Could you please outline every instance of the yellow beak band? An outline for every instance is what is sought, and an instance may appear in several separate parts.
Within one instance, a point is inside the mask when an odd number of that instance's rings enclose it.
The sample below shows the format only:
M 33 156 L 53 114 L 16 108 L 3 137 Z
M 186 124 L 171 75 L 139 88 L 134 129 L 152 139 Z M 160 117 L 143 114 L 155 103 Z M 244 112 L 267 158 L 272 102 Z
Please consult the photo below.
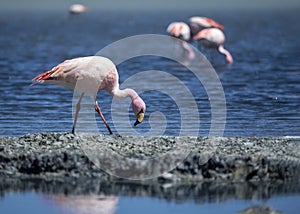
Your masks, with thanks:
M 140 113 L 141 114 L 138 114 L 137 120 L 140 124 L 143 120 L 144 118 L 144 113 Z
M 144 117 L 144 113 L 139 113 L 137 117 L 136 122 L 134 123 L 134 127 L 135 126 L 143 121 Z

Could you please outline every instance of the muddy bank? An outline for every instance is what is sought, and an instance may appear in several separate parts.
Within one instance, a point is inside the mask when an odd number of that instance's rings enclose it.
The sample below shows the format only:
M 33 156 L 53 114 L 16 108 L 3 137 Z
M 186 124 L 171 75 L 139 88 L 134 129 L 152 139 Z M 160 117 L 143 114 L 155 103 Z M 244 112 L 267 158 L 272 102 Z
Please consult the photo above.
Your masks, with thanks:
M 253 182 L 264 181 L 296 182 L 300 180 L 300 138 L 278 137 L 267 138 L 251 137 L 217 137 L 213 138 L 201 137 L 137 137 L 94 135 L 74 135 L 67 133 L 39 133 L 17 137 L 0 137 L 0 178 L 31 178 L 50 180 L 57 180 L 89 178 L 95 178 L 99 181 L 125 181 L 121 178 L 132 178 L 139 181 L 130 180 L 126 182 L 150 183 L 157 182 L 166 184 L 171 183 L 181 184 L 208 181 L 249 181 Z M 118 175 L 121 179 L 110 174 Z M 156 177 L 150 175 L 161 175 Z M 152 179 L 144 179 L 153 177 Z

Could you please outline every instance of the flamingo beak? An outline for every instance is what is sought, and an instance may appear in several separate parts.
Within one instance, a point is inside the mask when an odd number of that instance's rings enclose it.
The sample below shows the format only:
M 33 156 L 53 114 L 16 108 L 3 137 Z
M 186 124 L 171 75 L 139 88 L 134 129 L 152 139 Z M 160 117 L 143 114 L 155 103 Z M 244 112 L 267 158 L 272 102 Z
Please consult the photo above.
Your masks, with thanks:
M 137 117 L 136 122 L 134 123 L 134 127 L 135 126 L 142 122 L 144 118 L 144 112 L 143 114 L 142 112 L 138 114 Z

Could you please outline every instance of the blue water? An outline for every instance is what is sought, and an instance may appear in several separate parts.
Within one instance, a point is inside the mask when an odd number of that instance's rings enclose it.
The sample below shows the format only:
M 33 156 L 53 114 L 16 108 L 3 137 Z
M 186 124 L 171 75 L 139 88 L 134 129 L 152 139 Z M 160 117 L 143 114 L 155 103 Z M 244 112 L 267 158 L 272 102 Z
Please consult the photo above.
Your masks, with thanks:
M 138 13 L 126 13 L 98 12 L 94 11 L 80 16 L 70 16 L 64 12 L 44 13 L 34 12 L 30 13 L 0 14 L 0 67 L 1 79 L 0 92 L 1 96 L 0 105 L 0 135 L 20 135 L 45 131 L 70 132 L 72 125 L 72 105 L 73 91 L 51 85 L 37 85 L 30 87 L 31 79 L 40 73 L 51 68 L 66 59 L 82 56 L 94 55 L 103 47 L 128 36 L 148 33 L 165 34 L 166 25 L 175 20 L 186 20 L 189 16 L 197 14 L 193 11 L 161 13 L 157 12 Z M 218 75 L 223 87 L 226 100 L 227 114 L 224 136 L 269 136 L 300 135 L 300 52 L 299 29 L 295 27 L 300 15 L 294 11 L 276 12 L 261 11 L 256 13 L 250 12 L 231 11 L 219 13 L 215 12 L 207 14 L 225 24 L 225 32 L 227 39 L 225 46 L 232 54 L 235 60 L 232 66 L 224 66 L 224 59 L 218 53 L 214 53 L 213 65 Z M 188 85 L 197 102 L 200 119 L 200 130 L 198 135 L 208 135 L 211 121 L 210 103 L 206 92 L 202 85 L 187 71 L 185 67 L 162 58 L 153 58 L 149 56 L 130 60 L 118 65 L 121 83 L 132 75 L 141 71 L 154 69 L 169 72 Z M 136 129 L 141 135 L 149 129 L 148 119 L 152 112 L 159 111 L 167 117 L 168 123 L 164 135 L 178 135 L 180 128 L 180 116 L 176 103 L 172 104 L 169 97 L 159 92 L 149 92 L 141 94 L 148 107 L 145 118 L 145 122 Z M 115 133 L 115 128 L 111 118 L 110 106 L 111 98 L 107 92 L 102 92 L 97 95 L 99 103 L 105 116 Z M 99 133 L 108 133 L 103 124 L 98 119 Z
M 125 37 L 146 33 L 165 34 L 166 25 L 175 20 L 184 20 L 199 13 L 194 11 L 172 12 L 165 13 L 155 12 L 140 13 L 100 12 L 96 11 L 72 17 L 64 12 L 0 13 L 0 95 L 0 136 L 20 136 L 28 133 L 47 132 L 70 132 L 72 127 L 72 91 L 53 85 L 42 85 L 29 86 L 33 77 L 67 59 L 82 56 L 94 55 L 102 48 Z M 297 11 L 271 12 L 265 11 L 252 12 L 238 11 L 217 12 L 202 11 L 201 15 L 206 15 L 214 18 L 224 24 L 227 38 L 225 46 L 232 54 L 235 61 L 232 66 L 225 66 L 223 57 L 215 53 L 213 65 L 223 86 L 226 101 L 227 115 L 224 136 L 271 136 L 300 135 L 300 46 L 298 22 L 300 15 Z M 299 194 L 291 195 L 288 191 L 285 195 L 273 196 L 265 200 L 244 200 L 234 199 L 227 201 L 200 204 L 193 202 L 177 203 L 155 198 L 114 196 L 113 201 L 117 200 L 115 213 L 192 213 L 235 213 L 256 204 L 265 204 L 285 213 L 295 213 L 298 209 Z M 200 117 L 200 128 L 199 135 L 208 135 L 211 122 L 211 113 L 208 95 L 202 85 L 182 65 L 162 58 L 149 56 L 130 60 L 118 66 L 121 83 L 132 75 L 145 70 L 157 70 L 168 71 L 188 86 L 197 101 Z M 15 192 L 7 193 L 0 200 L 0 210 L 6 213 L 77 213 L 64 208 L 62 204 L 58 205 L 54 194 L 46 197 L 41 193 L 29 192 L 19 194 L 16 189 Z M 146 120 L 135 129 L 141 134 L 149 130 L 149 114 L 159 111 L 164 114 L 168 122 L 164 135 L 179 135 L 181 117 L 176 104 L 166 95 L 156 91 L 141 94 L 147 105 Z M 98 95 L 98 100 L 104 114 L 116 134 L 116 130 L 111 117 L 110 107 L 111 97 L 106 91 Z M 100 133 L 108 133 L 99 119 L 98 126 Z M 74 199 L 65 195 L 66 204 L 69 198 Z
M 299 201 L 300 197 L 295 195 L 289 196 L 278 196 L 263 201 L 255 200 L 230 200 L 223 202 L 197 203 L 190 201 L 182 203 L 182 202 L 167 201 L 162 199 L 143 197 L 126 197 L 95 195 L 64 195 L 64 194 L 48 196 L 34 192 L 29 192 L 27 193 L 11 193 L 6 195 L 4 199 L 0 200 L 0 210 L 5 210 L 5 213 L 27 213 L 64 214 L 87 213 L 91 214 L 98 213 L 108 214 L 139 213 L 151 214 L 152 213 L 171 213 L 175 214 L 186 213 L 210 213 L 214 214 L 223 213 L 236 213 L 243 210 L 257 205 L 270 207 L 285 214 L 294 214 L 298 212 L 299 207 L 296 205 Z

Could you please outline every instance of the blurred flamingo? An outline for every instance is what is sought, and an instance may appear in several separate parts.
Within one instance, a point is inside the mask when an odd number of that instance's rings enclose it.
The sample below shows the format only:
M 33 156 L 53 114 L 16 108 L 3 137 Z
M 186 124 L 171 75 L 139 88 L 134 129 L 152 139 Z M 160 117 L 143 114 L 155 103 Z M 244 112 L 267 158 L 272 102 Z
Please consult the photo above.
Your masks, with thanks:
M 194 40 L 198 40 L 203 46 L 209 49 L 212 49 L 217 48 L 217 49 L 221 54 L 225 55 L 227 64 L 231 64 L 233 63 L 233 59 L 232 56 L 229 51 L 224 48 L 225 38 L 225 36 L 223 32 L 218 28 L 206 28 L 208 29 L 204 29 L 197 33 L 193 38 Z
M 190 41 L 191 37 L 190 29 L 188 25 L 186 23 L 182 22 L 173 22 L 169 24 L 167 28 L 167 33 L 172 36 L 179 39 L 183 40 L 182 42 L 181 40 L 181 45 L 184 50 L 188 52 L 189 58 L 192 59 L 194 58 L 194 52 L 187 42 L 188 41 Z
M 189 59 L 193 59 L 195 54 L 194 53 L 192 49 L 186 42 L 192 42 L 197 34 L 202 30 L 204 29 L 211 28 L 217 28 L 224 29 L 224 26 L 221 24 L 212 19 L 205 17 L 198 16 L 194 16 L 189 19 L 189 23 L 188 24 L 184 22 L 172 22 L 167 28 L 167 32 L 172 36 L 183 40 L 182 45 L 183 49 L 187 51 L 189 54 Z
M 87 11 L 87 7 L 81 4 L 74 4 L 70 6 L 69 11 L 71 14 L 78 14 L 83 13 Z
M 190 29 L 189 27 L 186 23 L 182 22 L 173 22 L 169 24 L 167 28 L 167 32 L 171 35 L 177 38 L 179 38 L 185 41 L 189 41 L 191 37 L 190 33 Z
M 112 61 L 104 57 L 98 56 L 90 56 L 88 57 L 82 57 L 64 61 L 51 69 L 33 78 L 33 82 L 32 85 L 42 82 L 59 85 L 75 90 L 81 94 L 77 104 L 73 125 L 72 132 L 74 135 L 78 116 L 80 109 L 80 104 L 85 93 L 91 94 L 94 98 L 94 107 L 103 121 L 110 134 L 112 134 L 112 132 L 102 113 L 100 108 L 96 100 L 97 93 L 104 89 L 109 92 L 112 97 L 120 100 L 130 96 L 132 103 L 132 107 L 133 111 L 136 116 L 135 126 L 143 121 L 146 105 L 134 89 L 127 88 L 123 90 L 119 89 L 119 76 L 116 68 Z
M 194 17 L 189 18 L 189 25 L 191 30 L 191 34 L 194 36 L 195 35 L 202 30 L 208 28 L 219 28 L 223 30 L 224 28 L 225 27 L 221 24 L 212 19 L 206 17 L 196 16 L 192 16 Z
M 79 214 L 113 214 L 115 213 L 117 209 L 117 205 L 119 200 L 117 196 L 109 195 L 111 196 L 105 195 L 90 194 L 84 195 L 77 195 L 67 194 L 69 195 L 62 194 L 59 194 L 55 195 L 44 195 L 43 198 L 46 202 L 47 201 L 51 202 L 51 204 L 56 206 L 58 209 L 64 213 L 68 210 L 68 213 Z
M 188 24 L 184 22 L 173 22 L 167 26 L 167 32 L 171 35 L 177 38 L 179 38 L 185 41 L 189 41 L 192 40 L 195 35 L 202 30 L 208 28 L 217 28 L 224 29 L 223 25 L 209 18 L 205 17 L 194 16 L 189 19 L 189 23 Z

